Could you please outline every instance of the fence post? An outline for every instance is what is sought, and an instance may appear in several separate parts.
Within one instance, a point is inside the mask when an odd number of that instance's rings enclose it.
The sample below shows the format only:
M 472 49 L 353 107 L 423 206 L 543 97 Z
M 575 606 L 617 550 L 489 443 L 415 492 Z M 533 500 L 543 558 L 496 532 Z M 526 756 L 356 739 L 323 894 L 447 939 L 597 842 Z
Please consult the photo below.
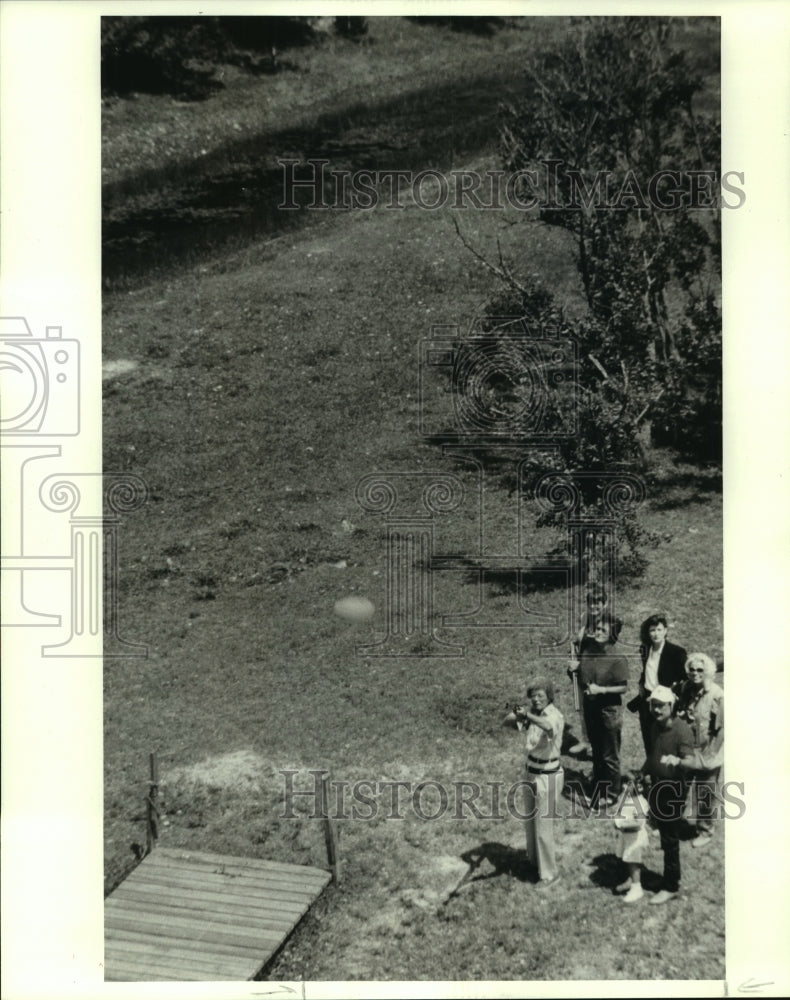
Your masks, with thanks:
M 328 861 L 332 874 L 334 882 L 340 883 L 340 871 L 337 853 L 337 833 L 333 820 L 329 817 L 328 804 L 328 790 L 329 776 L 326 771 L 321 777 L 321 814 L 324 820 L 324 832 Z
M 157 804 L 159 785 L 158 759 L 155 752 L 150 752 L 149 757 L 150 774 L 149 779 L 149 790 L 146 802 L 147 807 L 146 854 L 151 854 L 155 842 L 158 838 L 159 830 L 159 810 Z

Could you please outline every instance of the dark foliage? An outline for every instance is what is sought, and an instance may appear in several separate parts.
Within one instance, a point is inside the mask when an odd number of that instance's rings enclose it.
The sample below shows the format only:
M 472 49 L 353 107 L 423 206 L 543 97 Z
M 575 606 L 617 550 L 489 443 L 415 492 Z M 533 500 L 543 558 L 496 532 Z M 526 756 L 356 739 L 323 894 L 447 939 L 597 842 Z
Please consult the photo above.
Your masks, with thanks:
M 508 289 L 488 304 L 489 330 L 503 339 L 500 351 L 504 371 L 517 328 L 527 337 L 576 341 L 579 368 L 546 393 L 544 431 L 570 426 L 571 409 L 578 429 L 544 454 L 533 452 L 534 482 L 547 473 L 586 473 L 575 479 L 580 493 L 574 516 L 594 521 L 609 514 L 602 479 L 588 473 L 646 473 L 652 443 L 667 443 L 692 452 L 696 460 L 710 460 L 720 454 L 721 410 L 720 218 L 716 204 L 705 212 L 681 198 L 671 211 L 644 195 L 652 177 L 666 170 L 719 172 L 719 123 L 697 116 L 692 102 L 703 81 L 673 39 L 673 22 L 664 18 L 608 18 L 576 21 L 566 40 L 537 57 L 525 99 L 504 111 L 501 133 L 502 164 L 510 173 L 531 172 L 524 189 L 537 198 L 543 223 L 570 231 L 576 244 L 576 262 L 588 309 L 582 321 L 569 323 L 550 292 L 532 278 L 518 279 L 519 266 L 496 268 Z M 619 540 L 618 573 L 637 576 L 647 566 L 643 550 L 654 541 L 638 523 L 638 503 L 624 506 L 617 514 Z M 538 524 L 560 524 L 565 512 L 540 513 Z M 525 374 L 525 387 L 534 392 L 535 379 Z M 519 488 L 528 493 L 535 485 L 523 481 Z M 584 572 L 591 580 L 597 573 L 592 565 Z M 539 188 L 550 170 L 554 181 Z
M 278 57 L 278 50 L 310 43 L 317 38 L 308 18 L 227 16 L 220 17 L 128 16 L 102 17 L 101 37 L 102 53 L 102 92 L 105 96 L 141 93 L 170 94 L 182 100 L 202 100 L 223 86 L 214 76 L 220 64 L 234 64 L 255 73 L 273 73 L 291 65 Z
M 368 27 L 367 18 L 358 16 L 339 16 L 334 18 L 334 26 L 336 33 L 345 38 L 352 40 L 357 41 L 366 36 L 368 32 Z
M 702 78 L 673 38 L 674 22 L 663 18 L 611 18 L 579 22 L 566 43 L 539 56 L 527 99 L 504 112 L 501 137 L 504 166 L 511 171 L 529 170 L 546 173 L 546 161 L 556 161 L 556 184 L 541 203 L 541 220 L 574 234 L 576 260 L 590 315 L 577 332 L 586 370 L 582 377 L 587 403 L 598 408 L 591 444 L 627 462 L 652 441 L 676 445 L 704 461 L 719 457 L 721 444 L 721 263 L 720 218 L 716 197 L 720 166 L 719 122 L 696 112 L 693 100 L 702 87 Z M 675 200 L 649 193 L 651 181 L 665 171 L 679 171 L 681 189 Z M 692 204 L 693 173 L 708 170 L 715 178 L 710 197 L 699 198 L 707 207 Z
M 504 18 L 499 16 L 412 16 L 407 19 L 417 24 L 447 26 L 453 31 L 489 36 L 504 23 Z

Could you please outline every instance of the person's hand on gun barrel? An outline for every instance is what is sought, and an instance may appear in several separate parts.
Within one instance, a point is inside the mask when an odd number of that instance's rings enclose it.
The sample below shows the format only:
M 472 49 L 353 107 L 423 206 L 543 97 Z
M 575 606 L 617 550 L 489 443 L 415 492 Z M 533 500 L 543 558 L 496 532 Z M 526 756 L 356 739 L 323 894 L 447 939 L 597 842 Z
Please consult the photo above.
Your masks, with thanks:
M 533 701 L 531 706 L 519 704 L 507 705 L 510 710 L 504 719 L 502 724 L 513 725 L 520 730 L 527 728 L 534 723 L 542 728 L 546 728 L 545 722 L 541 718 L 540 710 L 541 706 L 537 704 Z
M 528 711 L 526 707 L 520 704 L 509 704 L 505 706 L 509 709 L 508 713 L 503 720 L 503 724 L 507 725 L 514 726 L 520 730 L 529 725 L 528 715 Z

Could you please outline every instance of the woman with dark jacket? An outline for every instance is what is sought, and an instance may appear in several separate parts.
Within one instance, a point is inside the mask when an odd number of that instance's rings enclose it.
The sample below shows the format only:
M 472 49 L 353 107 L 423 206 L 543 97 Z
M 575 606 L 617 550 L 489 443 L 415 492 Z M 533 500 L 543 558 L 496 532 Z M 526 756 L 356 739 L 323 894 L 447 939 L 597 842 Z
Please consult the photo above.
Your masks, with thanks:
M 667 640 L 668 626 L 667 616 L 661 614 L 653 614 L 642 623 L 640 631 L 642 670 L 638 683 L 639 695 L 628 707 L 634 706 L 639 714 L 641 731 L 646 754 L 650 754 L 651 732 L 653 720 L 649 705 L 651 692 L 659 686 L 667 688 L 677 693 L 687 678 L 685 667 L 687 654 L 684 648 Z

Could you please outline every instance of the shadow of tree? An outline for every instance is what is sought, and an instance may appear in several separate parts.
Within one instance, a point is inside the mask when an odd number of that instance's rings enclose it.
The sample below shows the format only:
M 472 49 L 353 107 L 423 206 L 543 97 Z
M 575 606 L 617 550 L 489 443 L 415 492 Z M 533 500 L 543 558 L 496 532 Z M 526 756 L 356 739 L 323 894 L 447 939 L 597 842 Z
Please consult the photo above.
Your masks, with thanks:
M 660 491 L 661 499 L 653 503 L 653 509 L 661 511 L 682 508 L 691 503 L 707 503 L 712 494 L 721 494 L 723 487 L 722 471 L 718 468 L 678 472 L 669 477 L 651 485 L 653 489 Z
M 486 564 L 495 561 L 491 559 L 480 559 L 473 557 L 457 557 L 454 561 L 458 567 L 468 567 L 469 572 L 464 575 L 463 582 L 469 585 L 478 585 L 483 573 L 488 597 L 497 597 L 518 594 L 525 599 L 532 593 L 549 593 L 559 590 L 566 590 L 568 585 L 568 570 L 564 568 L 532 568 L 526 564 L 522 567 L 498 567 Z
M 128 285 L 163 267 L 192 265 L 231 242 L 246 244 L 265 234 L 277 234 L 325 219 L 330 209 L 320 210 L 321 199 L 337 211 L 345 211 L 332 170 L 360 171 L 419 170 L 429 163 L 435 169 L 447 169 L 461 156 L 472 155 L 495 141 L 497 124 L 492 111 L 504 93 L 514 91 L 513 80 L 500 71 L 452 83 L 431 90 L 417 89 L 394 98 L 355 104 L 320 116 L 303 128 L 282 129 L 229 140 L 205 156 L 189 156 L 162 166 L 142 169 L 103 185 L 103 273 L 106 286 L 122 278 Z M 278 158 L 295 160 L 303 166 L 308 160 L 326 160 L 317 209 L 306 209 L 316 196 L 313 184 L 292 190 L 296 210 L 284 210 L 284 168 L 275 164 Z M 299 180 L 313 180 L 313 171 L 302 168 L 293 175 Z M 390 197 L 386 181 L 382 202 Z
M 453 32 L 468 33 L 490 38 L 506 21 L 500 16 L 422 16 L 410 16 L 406 19 L 416 24 L 449 27 Z

